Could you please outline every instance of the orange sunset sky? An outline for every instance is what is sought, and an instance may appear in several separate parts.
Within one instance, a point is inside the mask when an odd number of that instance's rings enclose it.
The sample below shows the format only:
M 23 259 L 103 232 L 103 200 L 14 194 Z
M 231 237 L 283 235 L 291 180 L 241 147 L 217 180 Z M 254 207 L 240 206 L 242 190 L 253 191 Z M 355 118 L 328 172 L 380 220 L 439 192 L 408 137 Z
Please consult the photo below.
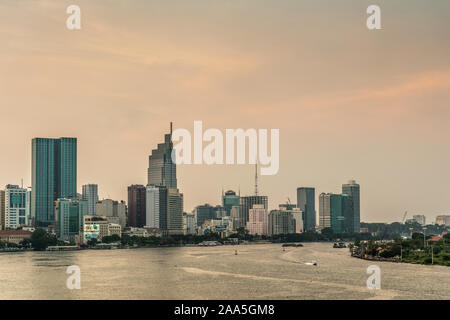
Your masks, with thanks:
M 78 190 L 85 183 L 98 183 L 100 198 L 127 199 L 127 185 L 147 183 L 148 156 L 168 131 L 171 120 L 176 128 L 193 129 L 193 120 L 202 120 L 204 128 L 280 128 L 280 168 L 277 175 L 260 177 L 260 193 L 268 195 L 270 210 L 289 199 L 296 203 L 296 187 L 315 186 L 317 195 L 322 192 L 340 192 L 341 184 L 352 178 L 361 184 L 361 222 L 400 221 L 405 210 L 412 214 L 426 214 L 429 223 L 439 214 L 450 214 L 450 0 L 369 1 L 361 0 L 96 0 L 0 0 L 0 139 L 1 143 L 0 184 L 31 184 L 31 138 L 71 136 L 78 138 Z M 243 195 L 253 193 L 254 169 L 251 165 L 218 166 L 178 166 L 178 185 L 185 198 L 185 212 L 202 203 L 219 204 L 222 189 L 240 189 Z M 66 9 L 72 3 L 81 7 L 82 30 L 70 32 L 66 27 Z M 366 26 L 366 9 L 371 3 L 381 6 L 382 30 L 369 31 Z

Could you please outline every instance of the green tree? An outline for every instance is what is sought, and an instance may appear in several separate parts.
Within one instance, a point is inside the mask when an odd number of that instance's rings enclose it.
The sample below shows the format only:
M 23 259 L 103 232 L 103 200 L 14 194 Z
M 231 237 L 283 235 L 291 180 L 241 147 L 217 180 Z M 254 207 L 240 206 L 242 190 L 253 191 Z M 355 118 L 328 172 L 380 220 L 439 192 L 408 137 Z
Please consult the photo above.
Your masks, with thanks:
M 90 246 L 95 246 L 97 243 L 98 242 L 96 238 L 91 238 L 93 239 L 88 240 L 87 245 Z
M 57 241 L 56 237 L 47 233 L 44 229 L 40 228 L 37 228 L 33 233 L 31 237 L 31 244 L 34 250 L 38 251 L 42 251 L 46 249 L 49 245 L 56 245 Z

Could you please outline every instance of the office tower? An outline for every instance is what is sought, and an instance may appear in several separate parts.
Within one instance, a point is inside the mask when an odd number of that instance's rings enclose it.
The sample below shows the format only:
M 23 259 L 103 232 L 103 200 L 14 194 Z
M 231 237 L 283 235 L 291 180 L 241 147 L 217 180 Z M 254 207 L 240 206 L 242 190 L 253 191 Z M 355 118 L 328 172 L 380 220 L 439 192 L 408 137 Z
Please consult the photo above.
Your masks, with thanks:
M 245 219 L 244 225 L 249 219 L 249 211 L 254 205 L 259 204 L 263 205 L 266 210 L 268 209 L 268 197 L 266 196 L 259 196 L 255 195 L 253 196 L 248 196 L 240 197 L 240 203 L 241 211 L 240 213 L 244 215 Z
M 146 225 L 146 188 L 142 185 L 132 185 L 128 187 L 128 225 L 131 227 L 142 227 Z
M 215 219 L 215 208 L 208 204 L 204 204 L 206 205 L 202 205 L 195 207 L 194 211 L 193 211 L 197 221 L 197 225 L 200 226 L 204 223 L 203 222 L 208 220 Z
M 196 221 L 195 216 L 194 214 L 190 214 L 185 212 L 184 214 L 183 212 L 183 224 L 184 234 L 187 235 L 193 235 L 197 233 L 197 225 Z
M 5 199 L 4 210 L 4 222 L 6 228 L 15 229 L 20 226 L 24 226 L 28 225 L 27 208 L 27 204 L 26 200 L 27 196 L 27 189 L 21 188 L 17 185 L 12 185 L 8 184 L 5 188 L 4 195 Z
M 0 230 L 5 230 L 6 226 L 5 228 L 5 192 L 4 190 L 0 190 Z
M 254 205 L 252 209 L 249 210 L 249 220 L 246 224 L 246 228 L 251 235 L 268 235 L 268 216 L 267 209 L 265 209 L 263 205 Z
M 351 180 L 346 184 L 342 184 L 342 194 L 346 194 L 350 196 L 351 206 L 351 216 L 349 224 L 349 232 L 360 233 L 360 185 L 355 182 L 355 180 Z
M 440 215 L 436 217 L 436 221 L 435 224 L 442 226 L 450 226 L 450 215 Z
M 54 201 L 60 198 L 72 198 L 77 196 L 77 138 L 61 138 L 57 139 L 43 138 L 34 138 L 32 141 L 32 192 L 31 201 L 32 207 L 31 211 L 34 218 L 36 227 L 47 227 L 54 222 Z
M 270 235 L 287 234 L 291 234 L 295 233 L 296 222 L 293 216 L 290 212 L 277 210 L 272 210 L 268 216 L 268 234 Z
M 218 205 L 216 206 L 215 206 L 213 210 L 214 210 L 214 219 L 221 219 L 223 217 L 229 216 L 228 215 L 226 208 L 223 207 L 219 205 Z
M 119 225 L 123 228 L 125 228 L 127 224 L 127 209 L 126 205 L 124 201 L 117 201 L 109 199 L 104 199 L 97 202 L 96 207 L 96 214 L 100 216 L 105 216 L 110 223 L 114 223 Z
M 65 241 L 75 241 L 77 236 L 83 231 L 83 226 L 84 216 L 88 214 L 89 204 L 87 200 L 68 199 L 61 198 L 56 200 L 55 207 L 55 228 L 58 239 Z
M 177 188 L 176 167 L 176 163 L 172 161 L 172 156 L 173 144 L 171 140 L 172 132 L 172 122 L 170 125 L 170 133 L 164 135 L 164 143 L 158 144 L 157 149 L 152 150 L 152 153 L 149 157 L 148 180 L 148 185 L 159 185 L 164 186 L 168 188 Z
M 297 190 L 297 206 L 303 213 L 303 219 L 304 231 L 310 230 L 314 231 L 316 226 L 316 221 L 315 198 L 315 188 L 307 187 L 298 187 Z
M 279 210 L 281 211 L 290 213 L 293 217 L 295 221 L 295 233 L 302 233 L 304 230 L 304 213 L 298 208 L 294 205 L 287 203 L 285 204 L 280 204 L 279 206 Z
M 88 214 L 91 215 L 95 215 L 96 213 L 96 206 L 98 199 L 98 185 L 96 184 L 88 184 L 82 186 L 82 200 L 84 200 L 88 202 Z
M 413 215 L 413 220 L 423 226 L 427 225 L 426 224 L 426 219 L 425 215 Z
M 245 228 L 246 224 L 246 218 L 244 214 L 243 213 L 241 206 L 233 206 L 231 209 L 230 214 L 230 218 L 232 222 L 233 230 L 236 230 L 240 228 Z
M 322 229 L 327 228 L 331 228 L 334 233 L 342 233 L 346 232 L 346 227 L 344 214 L 343 209 L 343 202 L 345 206 L 346 201 L 347 197 L 340 194 L 324 193 L 319 194 L 319 225 Z
M 31 208 L 32 204 L 31 200 L 32 198 L 32 191 L 31 187 L 28 187 L 26 191 L 26 214 L 28 221 L 27 225 L 32 226 L 34 226 L 34 218 L 32 214 Z
M 225 194 L 222 193 L 222 205 L 225 209 L 227 213 L 228 216 L 230 216 L 231 212 L 231 208 L 234 206 L 239 206 L 240 202 L 239 203 L 240 196 L 235 193 L 234 191 L 230 190 L 229 190 L 225 192 Z
M 148 185 L 146 188 L 146 226 L 160 229 L 167 230 L 167 188 L 163 186 Z
M 180 193 L 178 189 L 174 188 L 167 188 L 167 226 L 168 234 L 184 234 L 183 227 L 183 194 Z

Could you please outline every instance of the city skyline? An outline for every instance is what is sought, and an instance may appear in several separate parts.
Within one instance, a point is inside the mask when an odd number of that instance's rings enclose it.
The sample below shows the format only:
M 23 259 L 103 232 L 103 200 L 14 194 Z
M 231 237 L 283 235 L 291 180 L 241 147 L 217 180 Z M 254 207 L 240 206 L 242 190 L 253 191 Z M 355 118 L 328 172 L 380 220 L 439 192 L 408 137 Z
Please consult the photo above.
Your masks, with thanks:
M 175 5 L 168 3 L 119 2 L 106 6 L 82 0 L 78 2 L 83 11 L 83 30 L 71 33 L 64 28 L 66 4 L 49 1 L 21 2 L 6 0 L 0 4 L 4 16 L 0 23 L 1 32 L 8 35 L 0 55 L 2 105 L 9 108 L 0 121 L 1 142 L 9 156 L 1 159 L 0 185 L 13 184 L 31 186 L 31 139 L 37 136 L 52 137 L 69 136 L 78 138 L 78 186 L 91 183 L 99 184 L 99 198 L 127 199 L 126 187 L 132 184 L 146 184 L 148 156 L 172 120 L 175 127 L 191 129 L 193 120 L 202 120 L 206 127 L 225 128 L 280 128 L 280 170 L 276 176 L 259 178 L 260 194 L 269 195 L 269 208 L 273 209 L 288 198 L 295 199 L 296 188 L 309 185 L 316 189 L 316 203 L 320 193 L 340 193 L 340 185 L 353 178 L 364 187 L 361 200 L 361 220 L 369 222 L 400 221 L 404 211 L 426 215 L 428 221 L 433 221 L 436 216 L 449 213 L 450 172 L 444 169 L 450 161 L 449 128 L 447 124 L 450 76 L 447 12 L 450 8 L 448 1 L 435 1 L 433 7 L 424 7 L 420 1 L 410 1 L 407 20 L 404 13 L 404 5 L 382 1 L 383 29 L 375 32 L 368 31 L 364 24 L 368 0 L 357 4 L 328 1 L 307 4 L 290 1 L 262 6 L 249 1 L 228 5 L 203 1 Z M 186 211 L 202 203 L 220 204 L 221 189 L 241 190 L 242 196 L 253 195 L 253 167 L 249 165 L 235 166 L 177 166 L 178 188 L 183 191 Z M 424 191 L 423 185 L 434 186 Z

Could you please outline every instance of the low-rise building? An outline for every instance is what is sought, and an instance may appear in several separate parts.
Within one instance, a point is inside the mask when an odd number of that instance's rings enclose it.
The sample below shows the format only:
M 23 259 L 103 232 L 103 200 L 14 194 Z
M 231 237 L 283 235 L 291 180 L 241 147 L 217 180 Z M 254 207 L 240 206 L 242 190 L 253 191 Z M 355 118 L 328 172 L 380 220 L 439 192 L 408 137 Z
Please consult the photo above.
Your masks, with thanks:
M 83 232 L 82 241 L 85 243 L 91 239 L 95 239 L 99 241 L 105 236 L 109 236 L 109 223 L 106 216 L 84 216 L 83 221 Z
M 25 230 L 1 230 L 0 233 L 0 241 L 12 243 L 19 244 L 22 240 L 31 238 L 32 232 Z

